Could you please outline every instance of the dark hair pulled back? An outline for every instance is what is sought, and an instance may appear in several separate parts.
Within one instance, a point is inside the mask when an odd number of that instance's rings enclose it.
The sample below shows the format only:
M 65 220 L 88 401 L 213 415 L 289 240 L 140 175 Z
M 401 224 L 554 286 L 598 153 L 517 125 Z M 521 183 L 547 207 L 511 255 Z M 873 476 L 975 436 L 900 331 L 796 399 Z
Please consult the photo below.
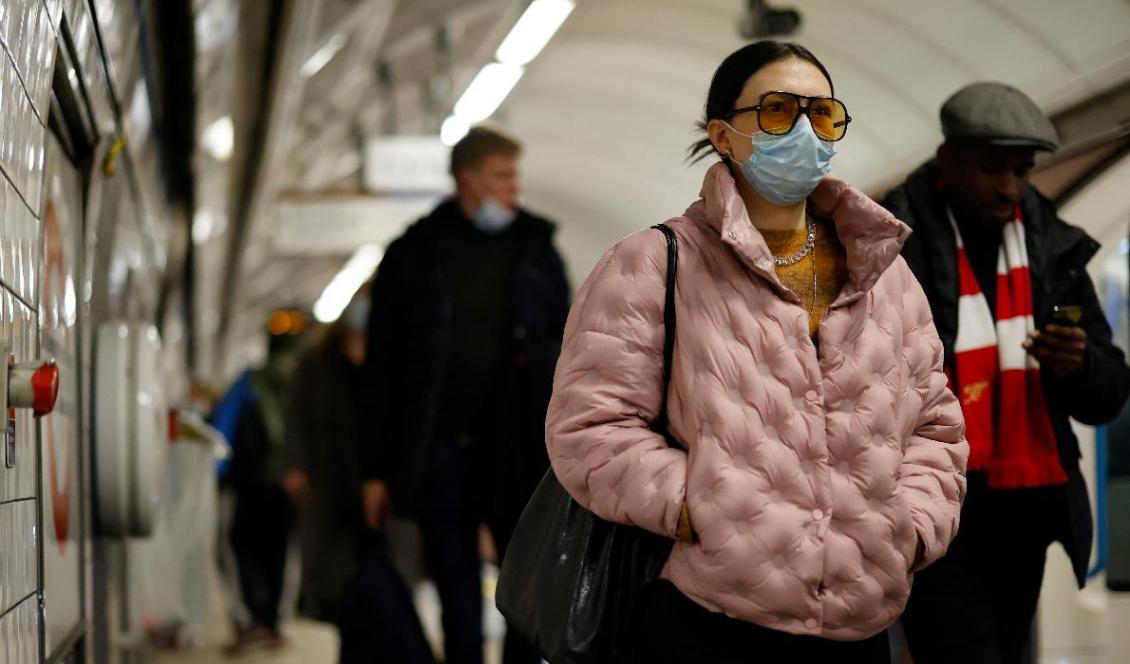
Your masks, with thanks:
M 706 132 L 708 122 L 715 119 L 724 119 L 734 108 L 748 79 L 764 67 L 778 61 L 795 58 L 808 62 L 816 66 L 828 81 L 834 93 L 834 85 L 826 68 L 814 54 L 806 48 L 796 43 L 764 40 L 749 44 L 732 53 L 719 65 L 711 81 L 703 117 L 696 125 L 699 130 Z M 693 163 L 706 157 L 714 148 L 707 135 L 690 146 L 687 159 Z

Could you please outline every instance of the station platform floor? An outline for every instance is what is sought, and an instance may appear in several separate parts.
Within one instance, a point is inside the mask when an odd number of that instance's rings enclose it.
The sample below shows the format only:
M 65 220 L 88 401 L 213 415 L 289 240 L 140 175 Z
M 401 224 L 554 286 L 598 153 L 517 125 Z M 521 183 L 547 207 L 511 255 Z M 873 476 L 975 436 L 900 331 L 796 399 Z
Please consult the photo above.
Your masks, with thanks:
M 1130 661 L 1130 593 L 1109 593 L 1098 578 L 1083 591 L 1076 590 L 1067 557 L 1059 546 L 1049 549 L 1047 570 L 1039 612 L 1039 664 L 1124 664 Z M 206 645 L 199 649 L 180 653 L 150 652 L 145 661 L 155 664 L 213 664 L 219 662 L 247 664 L 332 664 L 336 661 L 337 635 L 331 626 L 300 619 L 291 620 L 283 627 L 288 644 L 278 652 L 258 651 L 233 659 L 224 658 L 221 647 L 228 636 L 227 620 L 222 598 L 217 595 Z M 430 585 L 424 584 L 415 593 L 426 632 L 437 650 L 440 640 L 438 600 Z M 494 612 L 487 616 L 487 663 L 500 663 L 501 616 Z M 484 588 L 489 594 L 493 587 L 493 580 L 488 574 Z
M 234 658 L 224 657 L 223 646 L 231 637 L 231 627 L 223 596 L 218 591 L 215 595 L 206 641 L 199 648 L 180 652 L 150 650 L 144 660 L 148 664 L 213 664 L 227 662 L 234 664 L 336 664 L 339 643 L 336 629 L 331 625 L 297 617 L 286 622 L 282 629 L 287 644 L 283 648 L 273 651 L 261 649 Z M 486 664 L 499 664 L 501 660 L 501 647 L 505 621 L 493 606 L 493 592 L 497 572 L 489 567 L 484 574 L 484 607 L 485 660 Z M 434 652 L 442 653 L 442 635 L 438 595 L 429 581 L 418 585 L 414 593 L 422 624 Z

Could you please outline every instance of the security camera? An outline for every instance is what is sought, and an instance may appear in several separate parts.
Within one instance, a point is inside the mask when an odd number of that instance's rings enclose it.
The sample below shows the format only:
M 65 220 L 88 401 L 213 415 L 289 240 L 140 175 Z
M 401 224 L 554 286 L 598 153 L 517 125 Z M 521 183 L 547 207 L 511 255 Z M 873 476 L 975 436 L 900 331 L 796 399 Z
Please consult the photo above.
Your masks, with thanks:
M 739 22 L 739 32 L 744 39 L 752 39 L 791 35 L 797 31 L 801 23 L 801 18 L 799 12 L 793 9 L 776 9 L 768 7 L 765 0 L 747 0 L 747 10 Z

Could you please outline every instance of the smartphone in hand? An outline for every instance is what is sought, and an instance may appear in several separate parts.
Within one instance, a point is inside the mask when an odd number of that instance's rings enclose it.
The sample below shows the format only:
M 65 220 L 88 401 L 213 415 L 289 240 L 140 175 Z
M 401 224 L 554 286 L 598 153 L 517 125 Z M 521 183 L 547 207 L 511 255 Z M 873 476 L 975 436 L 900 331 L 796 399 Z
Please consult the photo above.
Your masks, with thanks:
M 1082 308 L 1077 305 L 1054 305 L 1052 312 L 1052 319 L 1055 324 L 1063 326 L 1076 326 L 1080 323 L 1082 316 Z

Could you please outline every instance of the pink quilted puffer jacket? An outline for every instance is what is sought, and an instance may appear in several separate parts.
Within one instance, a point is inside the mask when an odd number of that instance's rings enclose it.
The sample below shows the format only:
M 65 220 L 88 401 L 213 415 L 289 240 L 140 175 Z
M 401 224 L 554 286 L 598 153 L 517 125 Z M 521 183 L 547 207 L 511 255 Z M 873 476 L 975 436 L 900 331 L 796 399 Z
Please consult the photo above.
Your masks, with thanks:
M 688 450 L 673 449 L 647 427 L 660 409 L 666 255 L 664 236 L 652 229 L 624 238 L 605 254 L 579 292 L 569 317 L 547 420 L 547 442 L 554 471 L 572 497 L 601 517 L 674 537 L 682 503 L 686 500 L 699 543 L 677 542 L 662 575 L 702 607 L 773 629 L 839 640 L 859 640 L 880 632 L 899 618 L 909 593 L 918 539 L 925 545 L 918 569 L 941 557 L 957 530 L 968 449 L 961 412 L 942 371 L 942 350 L 923 291 L 898 252 L 911 230 L 857 190 L 834 178 L 826 178 L 809 198 L 810 210 L 833 221 L 847 253 L 849 281 L 819 326 L 819 349 L 809 337 L 807 309 L 777 278 L 769 249 L 749 219 L 730 172 L 721 163 L 708 170 L 700 196 L 682 216 L 668 222 L 681 240 L 676 301 L 678 320 L 669 402 L 670 431 Z

